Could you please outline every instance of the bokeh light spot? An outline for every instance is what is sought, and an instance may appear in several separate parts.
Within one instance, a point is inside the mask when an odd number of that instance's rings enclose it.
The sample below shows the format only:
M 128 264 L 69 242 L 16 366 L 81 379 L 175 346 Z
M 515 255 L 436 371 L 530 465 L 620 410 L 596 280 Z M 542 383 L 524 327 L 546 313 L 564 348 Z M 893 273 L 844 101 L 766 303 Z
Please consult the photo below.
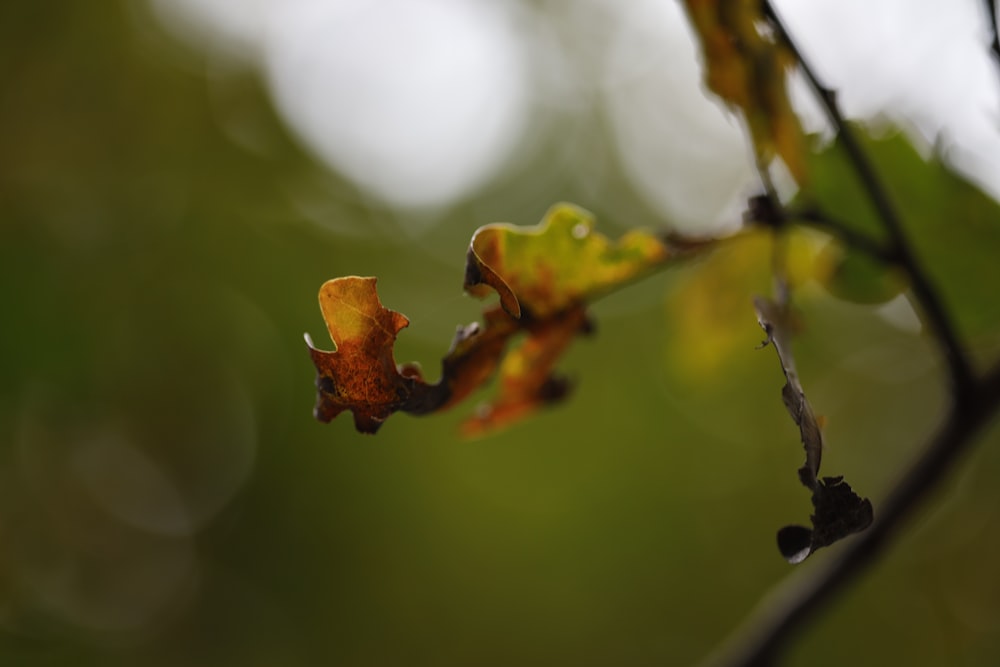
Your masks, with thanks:
M 328 3 L 298 2 L 274 14 L 275 21 L 266 41 L 266 66 L 275 101 L 289 124 L 323 161 L 381 199 L 401 207 L 438 207 L 463 197 L 492 177 L 505 161 L 525 122 L 527 93 L 519 45 L 511 31 L 510 18 L 492 6 L 477 2 L 381 0 Z

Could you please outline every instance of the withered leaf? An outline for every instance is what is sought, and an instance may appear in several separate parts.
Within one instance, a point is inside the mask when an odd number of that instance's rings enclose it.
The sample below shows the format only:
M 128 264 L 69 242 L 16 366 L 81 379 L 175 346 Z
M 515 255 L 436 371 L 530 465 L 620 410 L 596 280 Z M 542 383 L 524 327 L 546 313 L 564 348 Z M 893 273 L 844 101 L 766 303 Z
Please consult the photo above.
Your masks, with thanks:
M 858 496 L 849 485 L 839 477 L 823 477 L 814 489 L 812 497 L 814 513 L 811 517 L 813 529 L 797 525 L 787 526 L 778 531 L 777 538 L 779 549 L 786 560 L 794 564 L 800 563 L 813 552 L 822 547 L 827 546 L 851 534 L 862 531 L 870 526 L 874 517 L 873 508 L 869 499 Z
M 569 393 L 570 383 L 553 373 L 556 363 L 577 334 L 590 330 L 584 304 L 600 295 L 641 276 L 668 259 L 697 247 L 674 248 L 655 236 L 641 231 L 628 232 L 616 243 L 593 231 L 594 219 L 590 213 L 569 204 L 559 204 L 549 209 L 539 226 L 525 228 L 502 223 L 481 227 L 473 237 L 467 256 L 465 287 L 470 294 L 483 297 L 493 290 L 498 293 L 502 309 L 517 320 L 526 335 L 522 342 L 508 353 L 501 365 L 499 390 L 494 400 L 480 406 L 475 415 L 465 422 L 463 429 L 467 435 L 478 435 L 510 424 L 545 406 L 562 400 Z
M 776 155 L 780 156 L 798 183 L 806 181 L 804 134 L 788 99 L 786 73 L 793 61 L 792 56 L 767 28 L 768 24 L 760 2 L 744 0 L 684 0 L 684 4 L 705 56 L 705 80 L 708 87 L 730 106 L 740 108 L 745 118 L 760 162 L 765 165 Z
M 873 520 L 873 509 L 870 501 L 857 495 L 841 477 L 818 477 L 822 457 L 823 441 L 822 430 L 799 380 L 790 346 L 791 329 L 786 298 L 782 305 L 762 297 L 755 297 L 755 306 L 759 322 L 767 337 L 765 344 L 770 343 L 775 349 L 787 381 L 782 389 L 782 398 L 787 410 L 799 428 L 806 455 L 806 462 L 798 471 L 801 483 L 811 490 L 814 513 L 811 517 L 813 529 L 798 525 L 786 526 L 778 532 L 777 539 L 780 552 L 790 563 L 799 563 L 818 549 L 867 528 Z
M 314 414 L 321 422 L 328 422 L 345 410 L 353 411 L 356 428 L 361 432 L 374 434 L 388 416 L 401 408 L 412 392 L 415 379 L 399 373 L 393 355 L 393 345 L 399 331 L 409 324 L 405 315 L 383 308 L 376 292 L 376 278 L 349 276 L 327 281 L 320 289 L 319 302 L 331 338 L 337 348 L 331 352 L 315 349 L 307 333 L 306 341 L 318 373 L 317 382 L 318 396 Z
M 799 379 L 790 345 L 790 329 L 787 310 L 778 306 L 774 301 L 759 296 L 754 299 L 758 320 L 767 337 L 765 343 L 770 343 L 775 349 L 787 382 L 782 388 L 782 399 L 794 422 L 798 425 L 806 454 L 806 463 L 799 471 L 801 482 L 810 489 L 815 489 L 817 485 L 817 477 L 822 458 L 823 444 L 822 430 L 808 401 Z
M 393 354 L 393 345 L 399 331 L 408 325 L 407 317 L 383 307 L 376 292 L 376 278 L 350 276 L 328 280 L 320 290 L 319 299 L 321 310 L 337 350 L 329 352 L 316 349 L 307 333 L 306 339 L 317 373 L 317 402 L 313 413 L 319 421 L 328 422 L 345 410 L 353 411 L 357 430 L 363 433 L 375 433 L 387 417 L 399 410 L 418 415 L 431 413 L 447 407 L 463 398 L 493 373 L 502 356 L 509 337 L 519 329 L 516 321 L 499 309 L 487 314 L 485 327 L 476 323 L 458 329 L 450 350 L 442 361 L 442 379 L 436 384 L 426 384 L 417 364 L 396 365 Z
M 473 416 L 463 424 L 463 433 L 468 436 L 478 436 L 526 417 L 540 407 L 560 401 L 569 393 L 570 386 L 567 380 L 552 373 L 556 363 L 576 335 L 589 329 L 585 309 L 579 305 L 546 318 L 525 323 L 527 335 L 522 343 L 507 354 L 500 367 L 500 385 L 497 395 L 490 403 L 481 405 Z
M 492 376 L 504 355 L 509 340 L 520 328 L 520 324 L 500 307 L 495 307 L 484 312 L 484 325 L 473 323 L 464 327 L 459 327 L 450 349 L 442 361 L 442 382 L 447 382 L 449 398 L 439 409 L 445 409 L 461 401 L 487 381 Z
M 687 254 L 704 245 L 700 243 L 669 243 L 652 235 L 634 230 L 615 243 L 593 232 L 594 219 L 586 211 L 565 204 L 552 207 L 541 224 L 527 229 L 505 224 L 489 225 L 478 230 L 469 247 L 465 288 L 481 297 L 493 289 L 500 294 L 501 306 L 486 309 L 483 322 L 459 327 L 448 352 L 442 360 L 442 374 L 437 384 L 426 383 L 416 364 L 396 365 L 392 349 L 398 332 L 409 323 L 405 316 L 382 307 L 375 289 L 376 279 L 351 276 L 327 281 L 320 290 L 320 307 L 337 350 L 328 352 L 315 349 L 307 335 L 307 341 L 318 375 L 316 417 L 326 423 L 345 410 L 353 411 L 357 430 L 373 434 L 390 414 L 399 411 L 420 415 L 443 410 L 461 401 L 499 370 L 498 395 L 468 420 L 464 428 L 466 435 L 477 435 L 506 426 L 544 406 L 560 400 L 568 393 L 569 383 L 552 372 L 558 360 L 575 336 L 589 330 L 586 302 L 639 277 L 672 256 Z M 515 348 L 507 352 L 515 337 L 519 339 Z

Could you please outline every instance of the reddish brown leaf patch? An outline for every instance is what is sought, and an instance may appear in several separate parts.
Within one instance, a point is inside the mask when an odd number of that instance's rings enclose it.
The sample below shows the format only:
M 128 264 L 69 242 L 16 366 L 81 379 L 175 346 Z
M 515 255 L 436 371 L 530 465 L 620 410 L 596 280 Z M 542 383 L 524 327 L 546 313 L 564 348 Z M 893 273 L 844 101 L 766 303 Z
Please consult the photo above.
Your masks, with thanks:
M 317 372 L 318 396 L 314 416 L 326 423 L 347 409 L 353 412 L 357 430 L 373 434 L 388 416 L 398 411 L 419 415 L 433 413 L 460 402 L 499 371 L 500 380 L 497 395 L 464 424 L 466 435 L 478 435 L 509 425 L 542 407 L 564 398 L 570 384 L 553 372 L 557 362 L 575 336 L 588 329 L 585 305 L 593 299 L 641 277 L 669 259 L 696 250 L 701 244 L 669 244 L 655 235 L 635 230 L 614 242 L 593 231 L 594 218 L 584 210 L 565 204 L 553 206 L 539 225 L 527 228 L 504 224 L 488 225 L 477 230 L 470 244 L 465 282 L 466 290 L 482 298 L 495 289 L 501 302 L 484 313 L 484 321 L 459 328 L 443 361 L 441 379 L 435 384 L 426 384 L 416 364 L 397 366 L 392 349 L 399 331 L 409 324 L 406 316 L 383 307 L 375 290 L 376 279 L 351 276 L 325 282 L 318 299 L 336 350 L 332 352 L 318 351 L 306 337 Z M 511 341 L 524 335 L 517 345 L 508 352 Z
M 349 276 L 330 280 L 322 286 L 319 296 L 320 306 L 336 349 L 332 352 L 317 350 L 307 336 L 310 353 L 317 370 L 318 399 L 314 411 L 316 418 L 327 423 L 345 410 L 352 410 L 357 430 L 366 433 L 375 433 L 385 419 L 406 402 L 418 377 L 404 377 L 397 369 L 393 354 L 393 346 L 398 332 L 410 323 L 405 316 L 382 306 L 375 288 L 377 278 Z

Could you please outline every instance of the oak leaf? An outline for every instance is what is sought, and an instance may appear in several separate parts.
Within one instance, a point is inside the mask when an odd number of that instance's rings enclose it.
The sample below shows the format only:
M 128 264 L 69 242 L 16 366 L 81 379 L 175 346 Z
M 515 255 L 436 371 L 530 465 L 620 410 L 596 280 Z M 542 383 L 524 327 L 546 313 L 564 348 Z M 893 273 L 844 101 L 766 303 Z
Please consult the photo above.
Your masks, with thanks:
M 478 435 L 507 425 L 568 396 L 571 383 L 554 373 L 555 364 L 577 335 L 591 330 L 585 307 L 587 302 L 647 273 L 660 264 L 686 250 L 644 231 L 632 230 L 615 242 L 593 231 L 594 219 L 590 213 L 566 203 L 551 207 L 539 225 L 527 228 L 501 223 L 484 226 L 473 236 L 467 256 L 465 287 L 469 293 L 482 297 L 496 290 L 503 310 L 518 321 L 526 337 L 506 355 L 501 365 L 499 388 L 495 399 L 481 406 L 463 426 L 465 435 Z
M 567 380 L 553 372 L 556 363 L 575 337 L 590 330 L 585 309 L 580 305 L 544 319 L 526 324 L 527 335 L 520 344 L 507 353 L 500 366 L 500 380 L 497 395 L 492 401 L 479 407 L 474 415 L 463 423 L 463 434 L 472 437 L 482 435 L 520 420 L 546 405 L 554 404 L 568 395 L 572 385 Z
M 494 372 L 504 352 L 507 341 L 518 329 L 515 321 L 499 309 L 487 314 L 485 327 L 475 323 L 458 329 L 448 352 L 442 361 L 442 378 L 435 384 L 426 383 L 417 364 L 395 364 L 393 348 L 397 334 L 410 323 L 405 316 L 382 306 L 376 290 L 377 278 L 349 276 L 329 280 L 320 288 L 319 299 L 320 307 L 336 349 L 331 352 L 316 349 L 307 333 L 306 340 L 317 374 L 317 401 L 313 414 L 319 421 L 328 422 L 345 410 L 353 411 L 356 429 L 363 433 L 375 433 L 389 416 L 398 411 L 419 415 L 431 413 L 448 407 L 464 398 Z
M 376 279 L 353 276 L 331 279 L 320 288 L 320 306 L 336 349 L 331 352 L 317 350 L 306 336 L 317 374 L 316 418 L 326 423 L 347 409 L 353 412 L 357 430 L 373 434 L 390 414 L 400 411 L 418 415 L 433 413 L 457 404 L 498 373 L 500 378 L 497 396 L 464 424 L 466 435 L 477 435 L 509 425 L 540 408 L 562 399 L 569 392 L 569 383 L 553 372 L 559 358 L 577 335 L 591 330 L 585 307 L 589 301 L 646 274 L 670 258 L 700 249 L 701 243 L 672 242 L 644 232 L 628 232 L 616 243 L 593 231 L 594 218 L 584 210 L 563 203 L 552 208 L 538 226 L 524 228 L 506 224 L 485 225 L 474 234 L 468 253 L 464 288 L 481 298 L 494 290 L 500 295 L 500 305 L 485 310 L 483 322 L 459 327 L 443 362 L 440 381 L 427 384 L 416 364 L 396 365 L 392 350 L 397 335 L 409 323 L 405 315 L 383 308 L 375 289 Z
M 606 236 L 593 232 L 595 221 L 589 212 L 568 204 L 558 204 L 549 209 L 541 223 L 532 227 L 520 227 L 505 223 L 490 224 L 478 229 L 472 239 L 467 257 L 465 288 L 472 295 L 483 297 L 493 288 L 499 295 L 502 308 L 516 318 L 520 318 L 525 307 L 533 318 L 543 318 L 597 297 L 647 273 L 674 254 L 664 240 L 646 232 L 634 229 L 613 244 Z
M 394 362 L 393 347 L 398 332 L 410 324 L 406 316 L 383 307 L 376 292 L 376 278 L 349 276 L 326 281 L 319 293 L 320 307 L 336 349 L 331 352 L 315 349 L 307 333 L 306 340 L 317 371 L 318 400 L 313 413 L 319 421 L 328 422 L 345 410 L 353 411 L 356 428 L 361 432 L 374 433 L 388 416 L 400 409 L 412 391 L 415 378 L 402 375 Z

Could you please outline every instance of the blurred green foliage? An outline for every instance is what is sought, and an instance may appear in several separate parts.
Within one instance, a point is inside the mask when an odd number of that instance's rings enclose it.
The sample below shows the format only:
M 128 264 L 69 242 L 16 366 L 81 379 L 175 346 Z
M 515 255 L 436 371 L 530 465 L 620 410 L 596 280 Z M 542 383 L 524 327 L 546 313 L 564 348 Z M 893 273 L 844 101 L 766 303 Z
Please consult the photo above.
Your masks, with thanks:
M 543 162 L 506 176 L 421 235 L 314 164 L 283 130 L 255 74 L 213 66 L 171 43 L 137 7 L 126 3 L 5 3 L 0 11 L 0 304 L 0 663 L 15 665 L 335 665 L 685 664 L 704 656 L 774 583 L 791 572 L 774 547 L 774 529 L 807 518 L 808 499 L 796 477 L 802 451 L 780 399 L 781 373 L 771 353 L 753 351 L 761 338 L 750 303 L 718 293 L 745 353 L 697 377 L 674 361 L 686 313 L 666 298 L 694 278 L 704 262 L 692 262 L 597 305 L 598 335 L 573 347 L 566 362 L 579 386 L 569 403 L 496 437 L 469 443 L 455 438 L 458 414 L 422 420 L 398 416 L 374 438 L 357 435 L 346 418 L 325 427 L 312 419 L 313 373 L 301 333 L 323 331 L 315 290 L 329 276 L 378 275 L 383 303 L 411 318 L 395 357 L 435 368 L 456 325 L 476 319 L 479 305 L 460 296 L 465 245 L 475 227 L 498 219 L 533 223 L 554 200 L 575 200 L 604 219 L 601 202 L 553 178 L 536 184 Z M 788 664 L 993 665 L 1000 652 L 1000 520 L 998 432 L 994 431 L 888 556 L 798 642 Z M 800 302 L 806 329 L 797 341 L 798 365 L 812 403 L 828 418 L 825 470 L 843 474 L 876 504 L 935 423 L 944 402 L 939 361 L 928 341 L 895 326 L 874 307 L 842 303 L 807 285 Z M 900 185 L 915 211 L 930 211 L 952 231 L 913 231 L 968 331 L 996 331 L 995 318 L 976 319 L 996 306 L 995 241 L 950 246 L 978 210 L 951 208 L 957 185 L 934 165 Z M 912 155 L 887 155 L 893 173 L 912 174 Z M 324 226 L 304 210 L 303 191 L 322 206 Z M 800 567 L 801 576 L 835 554 L 836 546 Z M 633 203 L 638 225 L 656 221 Z M 816 172 L 815 183 L 840 181 Z
M 925 160 L 900 132 L 890 132 L 884 136 L 872 137 L 864 133 L 864 149 L 884 181 L 889 195 L 898 207 L 921 260 L 948 304 L 961 332 L 981 344 L 994 340 L 1000 321 L 1000 302 L 995 298 L 1000 272 L 991 249 L 1000 248 L 1000 204 L 949 169 L 937 154 Z M 804 197 L 849 226 L 878 237 L 880 230 L 878 218 L 839 146 L 835 144 L 813 155 L 811 167 L 817 178 Z M 873 275 L 871 264 L 849 255 L 836 282 L 849 296 L 864 291 L 864 284 L 887 294 L 893 292 L 894 277 Z

